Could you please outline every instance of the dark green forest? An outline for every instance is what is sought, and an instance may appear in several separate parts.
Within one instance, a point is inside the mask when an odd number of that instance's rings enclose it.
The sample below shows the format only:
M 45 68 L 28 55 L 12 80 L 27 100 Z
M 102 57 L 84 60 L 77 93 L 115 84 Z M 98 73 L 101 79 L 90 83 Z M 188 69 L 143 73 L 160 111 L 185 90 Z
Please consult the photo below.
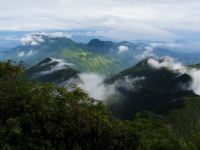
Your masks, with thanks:
M 181 107 L 175 107 L 169 111 L 164 115 L 159 115 L 152 112 L 138 112 L 133 119 L 127 120 L 119 119 L 115 116 L 113 116 L 111 111 L 106 106 L 103 102 L 91 98 L 79 88 L 71 92 L 61 87 L 57 87 L 50 83 L 41 84 L 35 81 L 26 80 L 23 63 L 14 64 L 10 61 L 0 62 L 0 149 L 5 150 L 78 150 L 196 150 L 200 149 L 200 99 L 198 96 L 188 97 L 184 97 L 177 99 L 177 105 L 181 105 Z

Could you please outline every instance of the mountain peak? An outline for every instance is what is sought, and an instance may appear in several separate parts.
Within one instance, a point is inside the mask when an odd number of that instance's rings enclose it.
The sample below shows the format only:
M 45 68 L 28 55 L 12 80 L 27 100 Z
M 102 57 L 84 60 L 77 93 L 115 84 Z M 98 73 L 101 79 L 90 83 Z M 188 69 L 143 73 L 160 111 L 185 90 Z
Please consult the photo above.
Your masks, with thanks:
M 50 57 L 48 57 L 46 58 L 39 63 L 43 63 L 50 62 L 52 59 Z
M 143 60 L 142 60 L 135 65 L 136 66 L 138 67 L 141 66 L 139 67 L 146 66 L 148 65 L 148 62 L 149 58 L 153 58 L 154 57 L 151 57 L 147 58 Z
M 67 80 L 71 78 L 72 77 L 76 76 L 79 72 L 73 68 L 72 64 L 68 63 L 61 59 L 58 59 L 49 57 L 47 58 L 46 58 L 42 61 L 34 66 L 33 66 L 27 70 L 26 69 L 26 74 L 28 78 L 33 79 L 37 79 L 38 81 L 45 82 L 49 82 L 62 83 L 62 82 Z
M 101 42 L 101 40 L 97 39 L 94 39 L 90 40 L 88 44 L 90 43 L 94 43 Z
M 86 45 L 90 46 L 94 46 L 101 45 L 105 42 L 98 39 L 93 39 Z
M 98 52 L 103 53 L 111 51 L 109 50 L 112 49 L 116 47 L 116 44 L 114 42 L 110 41 L 102 41 L 98 39 L 92 39 L 87 45 L 87 47 L 89 50 Z

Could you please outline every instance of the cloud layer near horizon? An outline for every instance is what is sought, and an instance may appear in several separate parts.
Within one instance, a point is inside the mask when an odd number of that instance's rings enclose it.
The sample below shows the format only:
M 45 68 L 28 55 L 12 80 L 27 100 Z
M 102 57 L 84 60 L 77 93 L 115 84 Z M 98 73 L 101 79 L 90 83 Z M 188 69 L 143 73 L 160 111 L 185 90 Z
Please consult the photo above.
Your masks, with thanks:
M 63 29 L 67 30 L 78 29 L 93 29 L 98 32 L 94 33 L 100 36 L 103 35 L 112 38 L 116 38 L 120 40 L 129 40 L 141 38 L 144 39 L 150 39 L 157 40 L 161 38 L 165 40 L 169 40 L 176 39 L 178 35 L 173 30 L 182 30 L 188 32 L 200 32 L 200 2 L 197 0 L 185 0 L 181 1 L 163 0 L 143 0 L 139 1 L 133 0 L 126 0 L 122 1 L 118 0 L 101 0 L 96 1 L 90 0 L 78 0 L 74 1 L 68 0 L 20 0 L 16 1 L 6 0 L 0 0 L 0 8 L 1 12 L 0 17 L 0 30 L 42 30 Z

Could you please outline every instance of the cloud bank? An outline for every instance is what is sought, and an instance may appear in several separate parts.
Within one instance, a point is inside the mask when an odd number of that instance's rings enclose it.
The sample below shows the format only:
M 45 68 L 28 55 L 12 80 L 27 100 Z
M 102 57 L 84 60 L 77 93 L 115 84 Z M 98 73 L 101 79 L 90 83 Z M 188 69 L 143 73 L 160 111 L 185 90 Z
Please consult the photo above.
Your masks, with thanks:
M 110 32 L 96 32 L 96 34 L 101 35 L 103 34 L 109 37 L 126 40 L 141 39 L 166 39 L 170 40 L 176 38 L 181 38 L 182 33 L 186 31 L 185 37 L 187 37 L 188 33 L 200 31 L 200 21 L 199 16 L 200 12 L 199 8 L 200 4 L 198 0 L 184 0 L 179 3 L 179 1 L 165 0 L 142 0 L 138 1 L 134 0 L 126 0 L 122 1 L 118 0 L 103 0 L 99 1 L 87 0 L 78 0 L 74 1 L 64 0 L 22 0 L 18 1 L 4 0 L 0 0 L 0 7 L 1 11 L 0 18 L 0 30 L 33 30 L 49 30 L 62 29 L 68 30 L 87 29 L 89 28 L 98 31 L 108 29 Z
M 100 75 L 95 73 L 82 73 L 78 75 L 81 81 L 77 83 L 77 87 L 79 87 L 85 91 L 89 96 L 94 98 L 98 100 L 108 100 L 111 96 L 115 95 L 115 96 L 120 94 L 118 90 L 120 89 L 118 88 L 123 88 L 129 90 L 137 90 L 137 85 L 138 81 L 145 80 L 145 77 L 140 77 L 132 78 L 127 76 L 120 80 L 118 80 L 111 84 L 107 84 L 103 81 L 105 81 L 105 76 Z

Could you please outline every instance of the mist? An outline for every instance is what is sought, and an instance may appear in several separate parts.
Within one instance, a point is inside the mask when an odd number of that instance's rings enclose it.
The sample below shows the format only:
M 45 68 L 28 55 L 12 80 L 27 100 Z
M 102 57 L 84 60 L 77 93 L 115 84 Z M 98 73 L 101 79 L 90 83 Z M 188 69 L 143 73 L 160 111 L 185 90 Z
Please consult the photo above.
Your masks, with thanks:
M 79 73 L 79 77 L 81 81 L 81 82 L 77 84 L 77 86 L 84 90 L 89 96 L 94 98 L 98 100 L 104 100 L 108 98 L 110 96 L 115 93 L 114 86 L 112 85 L 108 85 L 104 83 L 105 77 L 105 76 L 100 75 L 93 73 L 81 73 L 80 75 Z
M 77 83 L 77 87 L 79 87 L 91 97 L 96 99 L 99 100 L 107 100 L 112 96 L 120 95 L 120 93 L 117 89 L 121 88 L 132 91 L 137 90 L 137 86 L 136 85 L 138 81 L 145 80 L 145 77 L 138 77 L 132 78 L 128 76 L 126 76 L 122 79 L 116 81 L 110 84 L 105 83 L 105 81 L 106 77 L 95 73 L 81 73 L 80 75 L 79 73 L 80 82 Z

